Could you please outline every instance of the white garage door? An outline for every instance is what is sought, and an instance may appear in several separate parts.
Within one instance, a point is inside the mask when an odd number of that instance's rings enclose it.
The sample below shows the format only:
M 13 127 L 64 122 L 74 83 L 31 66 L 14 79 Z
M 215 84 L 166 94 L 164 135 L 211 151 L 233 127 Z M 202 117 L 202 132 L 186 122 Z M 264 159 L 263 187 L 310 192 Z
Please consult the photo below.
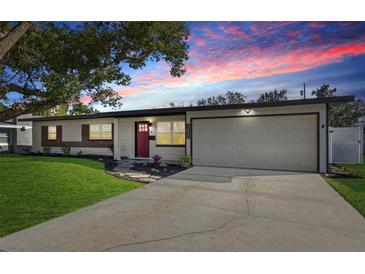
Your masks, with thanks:
M 304 115 L 266 116 L 245 117 L 196 119 L 192 119 L 192 155 L 194 165 L 226 167 L 236 167 L 281 170 L 306 171 L 317 171 L 317 115 Z

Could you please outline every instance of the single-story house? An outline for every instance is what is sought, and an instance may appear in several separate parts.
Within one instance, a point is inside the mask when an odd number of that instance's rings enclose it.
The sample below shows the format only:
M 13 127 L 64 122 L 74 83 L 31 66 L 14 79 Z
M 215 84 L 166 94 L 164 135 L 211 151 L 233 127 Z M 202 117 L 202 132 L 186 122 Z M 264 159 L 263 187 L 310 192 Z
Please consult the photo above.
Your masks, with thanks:
M 42 151 L 45 147 L 50 148 L 51 152 L 62 153 L 61 148 L 65 146 L 71 147 L 71 153 L 111 155 L 117 160 L 123 157 L 150 157 L 157 153 L 166 161 L 179 161 L 183 155 L 191 155 L 192 165 L 300 171 L 327 173 L 328 157 L 328 104 L 339 102 L 350 102 L 354 100 L 354 96 L 336 96 L 338 97 L 293 100 L 267 103 L 255 103 L 209 106 L 180 107 L 107 112 L 88 115 L 53 117 L 31 118 L 23 121 L 33 121 L 33 152 Z
M 12 119 L 5 122 L 0 122 L 0 153 L 8 153 L 10 152 L 21 153 L 31 149 L 32 145 L 32 121 L 19 121 L 22 119 L 30 118 L 33 116 L 30 114 L 25 114 Z

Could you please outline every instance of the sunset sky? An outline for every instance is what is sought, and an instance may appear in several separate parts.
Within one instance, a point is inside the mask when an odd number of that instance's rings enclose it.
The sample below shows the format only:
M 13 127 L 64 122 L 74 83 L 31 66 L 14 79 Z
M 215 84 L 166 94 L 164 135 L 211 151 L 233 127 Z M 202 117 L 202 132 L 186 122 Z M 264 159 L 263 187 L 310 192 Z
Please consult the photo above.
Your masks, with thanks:
M 200 98 L 224 93 L 228 91 L 239 91 L 246 95 L 248 99 L 256 99 L 260 93 L 271 90 L 284 88 L 288 90 L 289 99 L 299 98 L 299 92 L 305 82 L 307 86 L 307 94 L 322 84 L 326 83 L 338 89 L 337 95 L 347 95 L 351 94 L 365 98 L 365 22 L 208 22 L 187 22 L 191 34 L 189 40 L 190 49 L 189 54 L 190 58 L 186 63 L 187 73 L 180 78 L 172 78 L 169 74 L 167 65 L 162 62 L 158 63 L 150 63 L 142 70 L 136 71 L 126 68 L 132 77 L 132 85 L 125 87 L 114 87 L 123 97 L 123 109 L 133 109 L 159 107 L 166 107 L 170 102 L 185 103 L 195 102 Z M 99 110 L 108 110 L 106 107 Z

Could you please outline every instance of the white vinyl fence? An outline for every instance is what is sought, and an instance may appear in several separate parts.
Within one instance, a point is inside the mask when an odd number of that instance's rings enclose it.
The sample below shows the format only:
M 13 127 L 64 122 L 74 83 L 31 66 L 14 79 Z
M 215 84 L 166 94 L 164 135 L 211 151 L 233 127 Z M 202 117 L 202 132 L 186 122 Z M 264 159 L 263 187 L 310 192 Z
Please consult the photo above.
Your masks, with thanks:
M 329 129 L 329 163 L 340 163 L 338 162 L 347 163 L 363 164 L 363 129 L 361 125 L 356 127 L 332 128 L 331 126 Z

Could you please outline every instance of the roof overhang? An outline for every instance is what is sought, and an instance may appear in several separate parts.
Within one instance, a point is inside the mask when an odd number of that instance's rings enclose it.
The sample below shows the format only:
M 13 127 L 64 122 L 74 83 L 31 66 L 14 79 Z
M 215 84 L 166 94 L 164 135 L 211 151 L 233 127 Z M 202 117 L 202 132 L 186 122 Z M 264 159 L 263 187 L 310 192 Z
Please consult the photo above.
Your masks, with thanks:
M 22 128 L 27 129 L 32 129 L 32 127 L 31 126 L 19 125 L 7 123 L 0 123 L 0 128 L 7 128 L 22 129 Z
M 219 105 L 200 106 L 165 108 L 148 109 L 124 111 L 106 112 L 87 115 L 64 116 L 42 117 L 19 119 L 19 121 L 43 121 L 66 120 L 84 119 L 101 118 L 113 118 L 132 117 L 155 116 L 178 115 L 185 115 L 187 111 L 200 111 L 213 110 L 236 109 L 251 109 L 256 108 L 277 107 L 290 106 L 303 105 L 322 104 L 341 103 L 345 103 L 354 101 L 354 96 L 338 96 L 334 97 L 312 98 L 307 99 L 289 100 L 285 101 L 262 103 L 249 103 L 241 104 Z

